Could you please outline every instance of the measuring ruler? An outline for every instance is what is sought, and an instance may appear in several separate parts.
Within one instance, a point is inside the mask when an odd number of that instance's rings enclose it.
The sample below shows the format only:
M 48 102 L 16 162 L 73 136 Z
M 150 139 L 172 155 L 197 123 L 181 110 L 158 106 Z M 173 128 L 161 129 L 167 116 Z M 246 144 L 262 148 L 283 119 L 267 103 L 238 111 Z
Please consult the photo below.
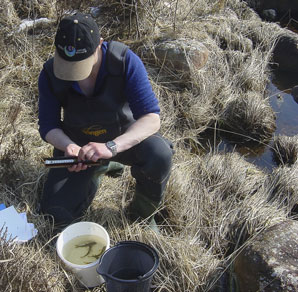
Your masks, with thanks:
M 90 160 L 80 161 L 79 161 L 77 157 L 66 157 L 62 156 L 64 157 L 58 157 L 48 158 L 44 159 L 44 163 L 45 167 L 50 168 L 65 168 L 70 167 L 79 163 L 83 163 L 83 164 L 91 166 L 95 166 L 104 165 L 105 163 L 101 160 L 99 160 L 95 162 Z M 109 161 L 105 162 L 108 163 L 108 162 Z

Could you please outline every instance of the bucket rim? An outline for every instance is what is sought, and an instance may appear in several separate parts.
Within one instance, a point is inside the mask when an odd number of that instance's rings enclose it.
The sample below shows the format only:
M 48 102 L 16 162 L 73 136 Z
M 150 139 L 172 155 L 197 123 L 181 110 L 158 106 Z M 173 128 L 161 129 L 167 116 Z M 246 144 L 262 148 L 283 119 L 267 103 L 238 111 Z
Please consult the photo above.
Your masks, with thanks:
M 157 269 L 159 265 L 159 257 L 157 251 L 152 247 L 142 242 L 136 241 L 131 240 L 133 241 L 125 240 L 127 241 L 122 241 L 118 242 L 112 247 L 108 248 L 102 255 L 99 260 L 99 264 L 97 268 L 97 272 L 102 276 L 108 277 L 107 278 L 118 282 L 127 283 L 136 283 L 143 282 L 149 279 Z M 112 276 L 114 275 L 99 273 L 98 271 L 103 260 L 107 253 L 111 250 L 120 247 L 120 245 L 136 245 L 140 246 L 150 252 L 154 259 L 154 264 L 152 268 L 139 279 L 122 279 Z
M 95 222 L 89 221 L 79 221 L 81 222 L 76 222 L 69 225 L 64 228 L 60 233 L 57 239 L 56 244 L 56 251 L 60 259 L 71 268 L 74 269 L 84 269 L 96 266 L 98 265 L 101 259 L 101 257 L 109 248 L 110 244 L 110 238 L 108 233 L 105 228 L 101 225 Z M 60 237 L 65 230 L 73 226 L 74 225 L 80 224 L 81 223 L 86 223 L 100 227 L 106 235 L 107 237 L 107 244 L 106 249 L 103 254 L 98 259 L 91 263 L 83 265 L 76 264 L 71 262 L 66 259 L 65 258 L 62 253 L 58 247 L 58 242 Z

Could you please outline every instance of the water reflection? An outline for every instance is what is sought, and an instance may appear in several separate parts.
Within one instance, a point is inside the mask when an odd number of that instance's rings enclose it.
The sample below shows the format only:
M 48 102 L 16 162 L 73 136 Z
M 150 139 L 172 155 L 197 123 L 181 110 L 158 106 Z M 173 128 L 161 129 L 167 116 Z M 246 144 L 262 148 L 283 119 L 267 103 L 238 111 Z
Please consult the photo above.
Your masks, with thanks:
M 291 93 L 291 89 L 295 86 L 298 85 L 298 75 L 294 73 L 276 70 L 272 72 L 272 83 L 281 91 L 285 91 L 285 93 Z
M 272 83 L 269 86 L 269 90 L 271 94 L 270 102 L 273 109 L 276 113 L 277 118 L 276 122 L 277 128 L 275 134 L 278 134 L 290 136 L 296 135 L 298 132 L 298 105 L 294 98 L 291 94 L 291 87 L 284 89 L 281 87 L 276 87 L 279 86 Z
M 272 80 L 268 86 L 268 95 L 270 98 L 270 104 L 273 110 L 276 114 L 276 129 L 273 135 L 280 135 L 293 136 L 298 133 L 298 104 L 291 94 L 293 86 L 298 85 L 298 76 L 290 73 L 274 71 L 273 73 Z M 252 163 L 267 171 L 271 172 L 276 165 L 273 159 L 271 150 L 273 143 L 273 138 L 269 143 L 260 146 L 254 147 L 241 146 L 232 144 L 225 140 L 221 140 L 217 147 L 220 151 L 233 151 L 235 150 L 245 157 L 247 161 Z
M 273 76 L 272 83 L 275 84 L 276 88 L 285 93 L 291 95 L 294 100 L 294 101 L 298 103 L 298 74 L 291 73 L 289 72 L 275 71 Z
M 272 80 L 268 86 L 268 93 L 270 97 L 270 103 L 274 112 L 276 113 L 276 130 L 273 134 L 277 135 L 295 136 L 298 132 L 298 105 L 295 100 L 293 96 L 291 95 L 292 89 L 295 85 L 298 85 L 298 77 L 296 74 L 284 72 L 275 71 L 273 73 Z M 257 165 L 270 171 L 272 171 L 272 168 L 276 166 L 272 158 L 272 153 L 270 149 L 272 146 L 272 139 L 269 144 L 256 150 L 250 148 L 246 154 L 249 161 Z M 245 155 L 245 151 L 243 154 Z

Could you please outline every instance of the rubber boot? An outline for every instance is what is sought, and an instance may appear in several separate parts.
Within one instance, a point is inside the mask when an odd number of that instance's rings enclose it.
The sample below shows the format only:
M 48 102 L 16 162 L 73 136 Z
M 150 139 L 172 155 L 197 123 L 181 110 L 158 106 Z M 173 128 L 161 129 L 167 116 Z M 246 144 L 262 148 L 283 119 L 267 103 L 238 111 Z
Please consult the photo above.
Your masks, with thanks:
M 122 176 L 122 175 L 124 171 L 124 165 L 120 163 L 112 161 L 110 161 L 108 167 L 107 172 L 106 170 L 106 175 L 114 178 Z
M 106 165 L 101 165 L 95 168 L 97 169 L 95 171 L 92 178 L 95 183 L 98 179 L 98 185 L 100 185 L 100 184 L 102 180 L 102 179 L 108 170 L 109 164 L 104 164 Z
M 117 177 L 121 176 L 124 170 L 124 165 L 117 162 L 111 161 L 107 164 L 106 164 L 99 166 L 95 172 L 93 177 L 94 181 L 98 180 L 98 186 L 99 186 L 104 176 L 105 175 L 116 178 Z
M 136 192 L 135 196 L 128 207 L 128 216 L 131 221 L 136 221 L 142 219 L 146 220 L 148 227 L 152 230 L 157 233 L 160 233 L 154 217 L 156 211 L 160 205 L 160 201 L 156 201 L 152 200 L 145 196 L 141 194 Z

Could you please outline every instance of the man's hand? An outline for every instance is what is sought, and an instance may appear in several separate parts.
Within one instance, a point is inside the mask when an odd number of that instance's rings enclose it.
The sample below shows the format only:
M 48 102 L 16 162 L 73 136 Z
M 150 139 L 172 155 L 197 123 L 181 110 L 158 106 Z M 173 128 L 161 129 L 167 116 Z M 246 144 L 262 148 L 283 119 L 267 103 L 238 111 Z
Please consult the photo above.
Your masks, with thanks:
M 66 148 L 65 152 L 65 156 L 78 156 L 80 151 L 81 147 L 75 144 L 69 144 Z M 71 172 L 78 172 L 82 170 L 86 170 L 88 166 L 83 164 L 84 163 L 79 163 L 77 164 L 72 166 L 67 169 Z
M 79 150 L 80 152 L 81 147 L 72 141 L 61 129 L 57 128 L 50 130 L 45 137 L 46 141 L 53 145 L 56 148 L 64 152 L 65 156 L 78 156 Z M 79 172 L 79 171 L 87 169 L 87 165 L 82 164 L 84 163 L 80 163 L 78 164 L 68 168 L 68 170 L 72 172 L 72 171 Z
M 70 144 L 66 146 L 65 152 L 65 156 L 78 156 L 79 152 L 81 148 L 81 147 L 76 144 Z
M 112 152 L 108 149 L 104 143 L 99 143 L 91 142 L 86 145 L 82 147 L 81 148 L 78 154 L 79 159 L 83 161 L 84 160 L 91 160 L 95 162 L 99 159 L 110 159 L 112 156 Z

